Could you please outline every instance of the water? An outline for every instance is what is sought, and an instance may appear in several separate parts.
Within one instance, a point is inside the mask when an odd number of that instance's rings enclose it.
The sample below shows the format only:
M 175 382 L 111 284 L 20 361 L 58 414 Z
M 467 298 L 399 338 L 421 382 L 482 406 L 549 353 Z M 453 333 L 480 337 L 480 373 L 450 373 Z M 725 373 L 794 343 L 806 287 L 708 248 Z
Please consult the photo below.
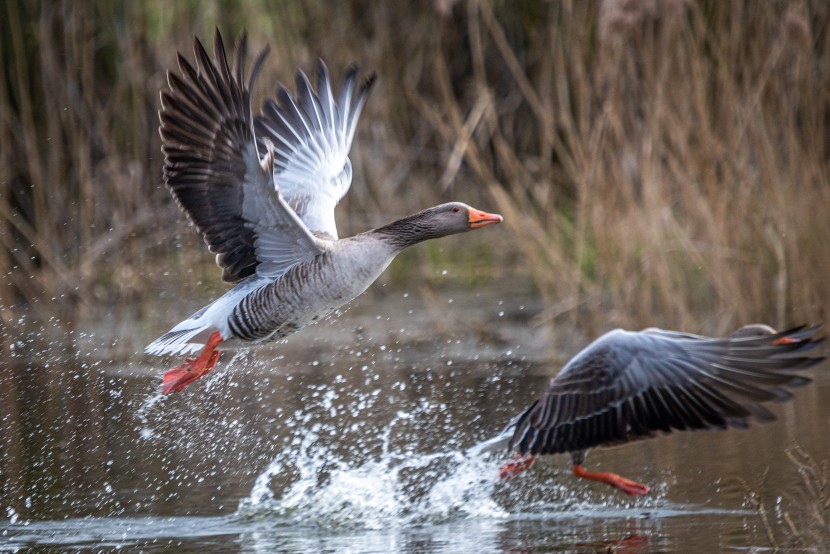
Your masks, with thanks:
M 621 552 L 763 551 L 776 545 L 797 548 L 787 519 L 801 531 L 809 527 L 804 479 L 785 452 L 798 446 L 818 460 L 830 459 L 830 446 L 825 439 L 830 383 L 819 368 L 812 372 L 817 382 L 798 392 L 795 403 L 773 406 L 779 421 L 745 431 L 686 433 L 590 453 L 586 467 L 617 472 L 653 486 L 650 496 L 630 498 L 599 484 L 577 481 L 570 476 L 567 457 L 550 457 L 510 483 L 498 483 L 499 454 L 471 456 L 467 448 L 494 434 L 535 396 L 558 368 L 549 329 L 532 325 L 533 299 L 495 301 L 455 297 L 452 318 L 435 324 L 415 297 L 377 303 L 365 298 L 345 315 L 302 332 L 276 348 L 223 357 L 216 371 L 178 396 L 159 396 L 160 372 L 176 360 L 137 357 L 121 362 L 95 361 L 94 348 L 85 353 L 44 352 L 40 363 L 14 363 L 3 376 L 3 435 L 0 551 L 291 552 Z M 586 343 L 577 339 L 561 352 L 568 355 Z

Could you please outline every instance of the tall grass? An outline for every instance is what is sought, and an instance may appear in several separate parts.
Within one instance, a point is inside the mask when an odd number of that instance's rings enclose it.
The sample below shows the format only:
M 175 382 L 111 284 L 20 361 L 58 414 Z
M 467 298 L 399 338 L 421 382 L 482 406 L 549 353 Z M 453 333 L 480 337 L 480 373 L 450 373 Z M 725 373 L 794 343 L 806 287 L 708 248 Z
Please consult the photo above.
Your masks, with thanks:
M 158 224 L 165 198 L 159 189 L 155 105 L 148 88 L 162 86 L 157 61 L 141 28 L 128 25 L 129 10 L 61 3 L 4 3 L 2 50 L 3 63 L 0 112 L 3 121 L 0 166 L 3 170 L 0 215 L 2 245 L 0 259 L 5 280 L 2 301 L 5 322 L 11 320 L 10 309 L 24 304 L 44 321 L 54 316 L 65 320 L 97 304 L 130 299 L 146 285 L 138 280 L 136 259 L 142 259 L 142 241 Z M 116 25 L 102 25 L 107 19 Z
M 725 331 L 742 322 L 759 319 L 777 323 L 825 318 L 830 285 L 823 276 L 830 267 L 830 241 L 824 212 L 830 204 L 828 181 L 828 135 L 830 88 L 828 65 L 828 8 L 820 2 L 770 3 L 607 0 L 603 2 L 559 2 L 540 5 L 535 27 L 511 24 L 488 2 L 469 2 L 466 6 L 468 64 L 466 86 L 460 87 L 447 62 L 454 58 L 443 48 L 433 58 L 436 93 L 429 99 L 413 91 L 413 102 L 447 142 L 447 183 L 461 158 L 501 204 L 540 290 L 552 301 L 584 308 L 571 311 L 584 325 L 657 324 Z
M 468 240 L 494 241 L 485 266 L 494 274 L 529 279 L 548 305 L 542 319 L 581 325 L 588 333 L 613 325 L 663 325 L 718 333 L 754 319 L 780 324 L 825 319 L 830 291 L 828 140 L 830 128 L 830 11 L 821 0 L 789 2 L 642 0 L 488 2 L 483 0 L 420 2 L 184 2 L 145 0 L 131 3 L 7 2 L 2 8 L 0 46 L 0 273 L 0 315 L 8 337 L 20 312 L 70 321 L 116 307 L 140 311 L 160 281 L 195 266 L 207 276 L 216 274 L 161 184 L 157 123 L 158 95 L 177 50 L 189 53 L 193 33 L 209 40 L 216 25 L 230 38 L 247 28 L 253 50 L 269 42 L 273 51 L 255 94 L 257 105 L 278 80 L 290 81 L 296 65 L 311 71 L 320 56 L 337 72 L 354 60 L 382 75 L 363 118 L 354 152 L 356 183 L 341 209 L 341 233 L 348 234 L 438 201 L 456 198 L 504 212 L 508 230 Z M 431 249 L 419 249 L 403 260 L 416 269 L 430 266 Z
M 764 474 L 759 483 L 753 485 L 742 483 L 747 493 L 747 504 L 757 512 L 770 547 L 774 549 L 798 549 L 805 552 L 824 552 L 830 539 L 830 473 L 828 469 L 828 460 L 819 462 L 803 449 L 797 446 L 786 451 L 787 455 L 800 477 L 798 489 L 794 494 L 771 497 L 765 490 L 768 472 Z

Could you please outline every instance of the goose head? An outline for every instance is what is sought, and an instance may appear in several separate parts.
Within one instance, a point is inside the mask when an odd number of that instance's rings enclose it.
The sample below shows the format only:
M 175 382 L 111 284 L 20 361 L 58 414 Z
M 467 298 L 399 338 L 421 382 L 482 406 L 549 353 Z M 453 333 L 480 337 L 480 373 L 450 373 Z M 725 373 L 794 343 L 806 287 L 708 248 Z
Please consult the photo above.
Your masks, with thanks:
M 500 215 L 484 212 L 460 202 L 451 202 L 430 208 L 398 220 L 373 231 L 397 247 L 402 248 L 427 240 L 477 229 L 502 222 L 504 218 Z
M 778 332 L 772 327 L 765 324 L 749 324 L 738 329 L 731 334 L 729 338 L 759 338 L 775 334 Z M 772 342 L 773 345 L 786 344 L 797 342 L 797 340 L 789 337 L 782 337 Z
M 776 332 L 774 328 L 764 324 L 749 324 L 742 327 L 733 332 L 730 336 L 730 338 L 758 338 L 774 334 Z
M 435 232 L 434 238 L 464 232 L 503 222 L 502 215 L 488 213 L 477 209 L 460 202 L 452 202 L 428 209 L 412 216 L 413 222 L 417 222 L 425 228 Z

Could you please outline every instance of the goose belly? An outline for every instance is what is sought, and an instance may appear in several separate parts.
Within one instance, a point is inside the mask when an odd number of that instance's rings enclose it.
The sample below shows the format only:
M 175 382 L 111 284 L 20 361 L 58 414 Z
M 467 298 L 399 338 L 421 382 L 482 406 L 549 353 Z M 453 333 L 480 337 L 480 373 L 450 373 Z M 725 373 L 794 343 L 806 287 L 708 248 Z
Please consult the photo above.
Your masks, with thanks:
M 341 257 L 334 259 L 331 255 L 322 255 L 307 264 L 295 266 L 279 279 L 250 295 L 237 305 L 228 319 L 228 324 L 233 336 L 224 346 L 232 348 L 245 348 L 286 337 L 308 325 L 317 322 L 363 293 L 377 278 L 391 262 L 391 258 L 364 256 Z

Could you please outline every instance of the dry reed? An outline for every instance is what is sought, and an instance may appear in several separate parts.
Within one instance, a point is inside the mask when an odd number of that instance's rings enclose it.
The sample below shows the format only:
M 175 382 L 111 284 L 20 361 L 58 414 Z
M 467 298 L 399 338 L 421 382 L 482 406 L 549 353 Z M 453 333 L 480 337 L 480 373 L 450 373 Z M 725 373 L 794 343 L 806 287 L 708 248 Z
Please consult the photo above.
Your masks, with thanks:
M 765 489 L 769 468 L 754 487 L 745 482 L 742 483 L 747 493 L 747 503 L 757 512 L 770 547 L 776 550 L 783 548 L 807 552 L 824 552 L 830 541 L 830 473 L 828 469 L 828 460 L 818 462 L 799 446 L 786 451 L 788 457 L 801 478 L 799 489 L 796 493 L 770 499 Z
M 447 68 L 448 50 L 439 48 L 432 61 L 437 93 L 427 97 L 410 86 L 412 101 L 447 143 L 449 172 L 457 168 L 461 157 L 506 212 L 538 287 L 547 298 L 582 308 L 571 312 L 583 327 L 656 324 L 721 332 L 753 319 L 777 324 L 824 319 L 830 287 L 822 276 L 830 267 L 830 242 L 823 213 L 829 204 L 827 131 L 830 82 L 828 67 L 828 9 L 823 3 L 673 2 L 607 0 L 598 3 L 565 1 L 538 6 L 541 25 L 512 28 L 490 2 L 471 1 L 465 6 L 469 57 L 464 88 Z
M 4 5 L 0 43 L 0 272 L 0 320 L 8 337 L 21 312 L 68 321 L 120 307 L 138 312 L 165 276 L 195 266 L 210 279 L 210 256 L 172 247 L 170 236 L 190 247 L 199 243 L 161 186 L 157 121 L 158 93 L 176 50 L 188 51 L 193 33 L 209 38 L 215 25 L 232 37 L 246 26 L 254 49 L 270 42 L 273 54 L 256 92 L 257 103 L 298 66 L 311 70 L 318 56 L 340 69 L 356 59 L 383 78 L 366 110 L 354 154 L 356 181 L 343 206 L 343 235 L 451 197 L 503 211 L 510 231 L 502 234 L 484 269 L 472 255 L 466 261 L 478 271 L 529 279 L 551 308 L 549 320 L 579 324 L 589 334 L 612 325 L 660 325 L 719 333 L 753 319 L 781 324 L 824 320 L 830 294 L 830 240 L 827 227 L 830 97 L 830 10 L 823 1 L 755 2 L 617 0 L 501 3 L 482 0 L 386 3 L 344 2 L 171 4 L 146 0 L 122 5 L 62 2 L 9 2 Z M 422 248 L 407 258 L 413 268 L 428 266 L 436 251 Z M 436 272 L 422 269 L 416 275 L 427 279 Z

